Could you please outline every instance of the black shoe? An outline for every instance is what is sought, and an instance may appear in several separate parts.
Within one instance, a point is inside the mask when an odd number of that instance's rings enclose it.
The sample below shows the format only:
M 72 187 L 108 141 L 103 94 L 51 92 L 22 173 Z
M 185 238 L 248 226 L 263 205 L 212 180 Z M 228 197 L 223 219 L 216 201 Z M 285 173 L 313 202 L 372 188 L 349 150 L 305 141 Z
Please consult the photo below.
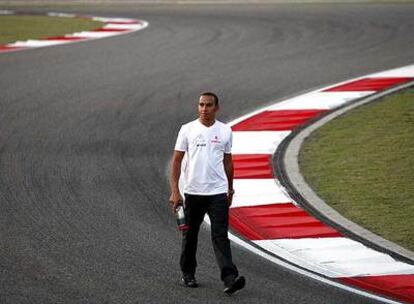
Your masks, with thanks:
M 187 287 L 194 288 L 198 287 L 198 284 L 194 276 L 195 275 L 189 274 L 183 274 L 183 276 L 181 280 L 182 284 Z
M 237 291 L 245 287 L 246 280 L 245 279 L 243 276 L 240 276 L 225 284 L 224 293 L 225 293 L 230 296 L 236 292 Z

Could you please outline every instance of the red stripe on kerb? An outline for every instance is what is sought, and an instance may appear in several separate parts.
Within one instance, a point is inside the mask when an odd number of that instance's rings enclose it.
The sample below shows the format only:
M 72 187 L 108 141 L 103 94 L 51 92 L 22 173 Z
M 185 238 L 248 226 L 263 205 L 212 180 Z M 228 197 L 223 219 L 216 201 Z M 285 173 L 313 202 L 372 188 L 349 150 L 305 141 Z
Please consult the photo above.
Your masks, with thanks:
M 324 110 L 281 110 L 279 111 L 264 111 L 258 114 L 244 120 L 238 123 L 232 127 L 232 130 L 237 131 L 276 131 L 291 130 L 300 125 L 326 111 Z
M 359 80 L 353 81 L 325 90 L 325 92 L 340 91 L 379 91 L 384 90 L 388 88 L 414 80 L 414 78 L 404 77 L 394 77 L 392 78 L 367 78 Z
M 383 295 L 396 299 L 410 303 L 414 303 L 414 274 L 409 274 L 405 275 L 389 275 L 377 276 L 355 277 L 349 277 L 339 278 L 339 280 L 348 285 L 351 285 Z
M 249 154 L 247 155 L 233 155 L 234 173 L 234 178 L 238 179 L 251 178 L 273 178 L 273 175 L 271 161 L 271 154 Z
M 4 52 L 16 50 L 25 48 L 23 47 L 12 47 L 4 45 L 0 45 L 0 52 L 4 51 L 2 52 Z
M 282 204 L 276 204 L 256 206 L 240 207 L 231 208 L 229 218 L 231 228 L 238 232 L 238 233 L 251 240 L 282 239 L 286 238 L 327 237 L 338 237 L 342 235 L 333 228 L 327 226 L 315 218 L 311 216 L 305 211 L 297 207 L 291 203 L 284 203 Z

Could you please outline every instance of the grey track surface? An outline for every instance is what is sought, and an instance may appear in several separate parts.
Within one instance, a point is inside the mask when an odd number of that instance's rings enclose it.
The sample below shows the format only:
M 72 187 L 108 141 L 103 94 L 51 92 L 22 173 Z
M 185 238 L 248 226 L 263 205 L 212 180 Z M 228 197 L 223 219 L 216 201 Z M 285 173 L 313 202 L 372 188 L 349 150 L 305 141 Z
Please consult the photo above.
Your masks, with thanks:
M 179 125 L 195 117 L 195 100 L 199 91 L 214 90 L 222 97 L 221 120 L 228 121 L 279 98 L 318 86 L 377 71 L 413 63 L 414 6 L 406 5 L 267 5 L 263 6 L 204 6 L 104 8 L 84 11 L 101 15 L 143 18 L 151 23 L 147 29 L 130 35 L 82 43 L 0 55 L 0 303 L 319 303 L 377 303 L 371 300 L 322 284 L 279 267 L 237 246 L 233 247 L 234 260 L 248 281 L 246 290 L 231 299 L 223 296 L 207 228 L 200 235 L 198 279 L 203 286 L 195 291 L 178 287 L 180 239 L 167 203 L 169 192 L 165 172 Z

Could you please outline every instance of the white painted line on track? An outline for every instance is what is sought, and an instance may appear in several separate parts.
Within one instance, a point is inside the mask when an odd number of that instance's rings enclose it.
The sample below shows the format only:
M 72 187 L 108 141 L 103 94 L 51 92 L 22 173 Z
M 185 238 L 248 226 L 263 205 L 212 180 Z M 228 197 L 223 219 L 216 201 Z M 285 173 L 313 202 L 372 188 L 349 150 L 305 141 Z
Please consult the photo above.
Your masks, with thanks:
M 385 303 L 394 304 L 401 304 L 401 302 L 396 301 L 379 296 L 375 295 L 371 293 L 342 284 L 331 280 L 314 273 L 307 270 L 286 262 L 277 257 L 277 252 L 274 256 L 263 250 L 259 249 L 242 239 L 231 233 L 229 233 L 229 237 L 231 241 L 257 255 L 275 264 L 297 273 L 313 279 L 328 285 L 362 296 Z M 208 216 L 207 215 L 204 220 L 210 227 L 210 222 Z

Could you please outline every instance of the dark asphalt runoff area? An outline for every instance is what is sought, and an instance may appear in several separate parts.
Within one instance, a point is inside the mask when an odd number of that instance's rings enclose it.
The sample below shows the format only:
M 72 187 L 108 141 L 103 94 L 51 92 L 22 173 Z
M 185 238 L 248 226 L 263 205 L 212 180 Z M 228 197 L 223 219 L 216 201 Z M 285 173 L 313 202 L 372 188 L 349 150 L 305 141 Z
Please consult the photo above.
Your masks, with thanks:
M 208 90 L 217 92 L 222 101 L 220 119 L 225 122 L 268 104 L 272 101 L 319 86 L 386 69 L 412 64 L 414 60 L 414 5 L 312 5 L 157 6 L 105 7 L 72 11 L 102 16 L 143 18 L 151 24 L 147 29 L 128 35 L 82 43 L 0 54 L 0 303 L 274 303 L 341 304 L 379 302 L 321 283 L 275 265 L 237 245 L 233 245 L 234 260 L 247 280 L 246 289 L 231 298 L 224 296 L 207 226 L 200 233 L 197 277 L 201 285 L 197 290 L 179 287 L 180 236 L 168 204 L 169 188 L 166 170 L 180 124 L 195 118 L 198 93 Z

